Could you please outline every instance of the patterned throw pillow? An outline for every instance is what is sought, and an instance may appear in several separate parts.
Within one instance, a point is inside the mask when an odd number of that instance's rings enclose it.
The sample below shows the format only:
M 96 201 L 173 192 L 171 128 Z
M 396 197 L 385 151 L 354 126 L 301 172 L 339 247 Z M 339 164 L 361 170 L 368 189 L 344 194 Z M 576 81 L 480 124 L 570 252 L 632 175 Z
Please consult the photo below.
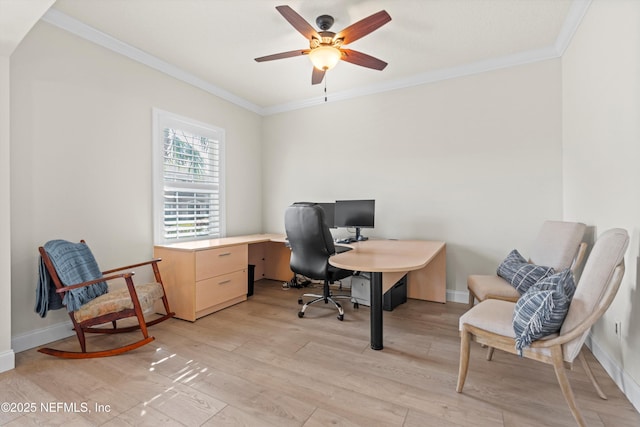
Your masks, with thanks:
M 513 319 L 513 326 L 516 337 L 516 349 L 521 356 L 524 348 L 530 345 L 534 341 L 548 335 L 559 332 L 568 311 L 575 289 L 575 284 L 572 271 L 568 269 L 541 280 L 529 288 L 525 294 L 519 299 L 514 310 Z
M 514 249 L 497 268 L 497 275 L 503 278 L 508 282 L 522 295 L 533 285 L 542 279 L 555 273 L 554 269 L 550 267 L 546 267 L 528 263 L 526 259 L 516 250 Z
M 558 284 L 562 285 L 565 294 L 570 301 L 571 301 L 575 292 L 576 288 L 575 280 L 572 272 L 569 268 L 562 271 L 551 275 L 538 281 L 534 286 L 536 289 L 543 290 L 553 290 L 557 288 Z

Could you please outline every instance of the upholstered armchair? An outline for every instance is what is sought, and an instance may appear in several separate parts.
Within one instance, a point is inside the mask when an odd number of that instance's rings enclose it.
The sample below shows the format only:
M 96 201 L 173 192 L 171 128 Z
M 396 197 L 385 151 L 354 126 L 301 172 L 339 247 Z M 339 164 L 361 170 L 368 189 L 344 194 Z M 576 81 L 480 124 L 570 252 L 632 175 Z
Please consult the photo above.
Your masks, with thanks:
M 544 311 L 543 305 L 528 311 L 523 308 L 524 296 L 517 302 L 494 299 L 487 299 L 480 302 L 459 318 L 461 344 L 459 370 L 456 392 L 462 393 L 469 366 L 470 342 L 473 341 L 530 359 L 552 365 L 564 397 L 578 425 L 584 426 L 585 422 L 576 404 L 574 396 L 565 371 L 565 365 L 571 367 L 575 359 L 579 357 L 587 375 L 601 398 L 606 399 L 581 351 L 583 345 L 592 325 L 605 313 L 616 295 L 624 273 L 624 255 L 629 243 L 628 233 L 621 229 L 612 229 L 603 233 L 596 241 L 587 261 L 577 286 L 573 287 L 573 295 L 565 315 L 560 318 L 559 332 L 544 336 L 535 337 L 533 341 L 525 346 L 515 347 L 523 335 L 517 335 L 515 330 L 519 315 L 531 314 L 536 315 Z M 528 319 L 530 324 L 535 324 L 534 320 L 548 323 L 546 315 L 535 319 Z M 543 293 L 552 291 L 536 291 L 545 297 L 549 295 Z M 552 321 L 554 316 L 547 316 Z
M 587 245 L 583 241 L 586 225 L 581 223 L 557 221 L 545 221 L 533 245 L 528 261 L 533 264 L 550 267 L 558 271 L 570 268 L 575 272 L 582 266 Z M 509 301 L 517 301 L 521 294 L 510 284 L 499 275 L 470 275 L 467 279 L 469 295 L 469 306 L 473 307 L 475 300 L 482 301 L 489 299 L 499 299 Z

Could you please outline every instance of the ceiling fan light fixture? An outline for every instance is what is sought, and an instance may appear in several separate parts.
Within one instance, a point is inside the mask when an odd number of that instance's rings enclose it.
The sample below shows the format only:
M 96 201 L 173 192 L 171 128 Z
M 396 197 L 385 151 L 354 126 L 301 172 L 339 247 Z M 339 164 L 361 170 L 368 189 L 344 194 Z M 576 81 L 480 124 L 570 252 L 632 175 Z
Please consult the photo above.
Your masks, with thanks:
M 341 53 L 339 49 L 335 47 L 331 46 L 320 46 L 313 49 L 309 52 L 309 57 L 311 61 L 315 68 L 319 70 L 326 71 L 332 69 L 339 61 L 341 57 Z

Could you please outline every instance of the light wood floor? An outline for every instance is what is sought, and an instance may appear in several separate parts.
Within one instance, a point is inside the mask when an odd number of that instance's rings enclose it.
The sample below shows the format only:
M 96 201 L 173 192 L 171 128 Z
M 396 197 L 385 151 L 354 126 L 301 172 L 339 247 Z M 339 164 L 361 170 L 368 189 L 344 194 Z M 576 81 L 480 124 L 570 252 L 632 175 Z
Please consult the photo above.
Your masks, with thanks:
M 550 366 L 498 352 L 490 363 L 484 359 L 485 350 L 472 343 L 470 370 L 463 394 L 455 393 L 459 353 L 458 319 L 467 306 L 453 303 L 442 304 L 411 300 L 390 312 L 384 312 L 384 351 L 372 351 L 369 346 L 369 307 L 356 310 L 347 304 L 344 322 L 336 320 L 336 311 L 324 305 L 312 306 L 302 320 L 297 317 L 299 289 L 282 289 L 280 282 L 260 281 L 250 300 L 191 323 L 173 318 L 150 329 L 156 341 L 124 355 L 94 360 L 62 360 L 30 350 L 16 354 L 16 369 L 0 375 L 0 401 L 18 404 L 36 403 L 34 413 L 0 412 L 0 425 L 154 425 L 218 426 L 223 425 L 267 426 L 519 426 L 575 426 Z M 589 426 L 640 426 L 640 416 L 589 352 L 587 356 L 609 400 L 599 399 L 579 365 L 569 375 L 579 405 Z M 121 337 L 90 337 L 89 346 L 94 349 Z M 75 337 L 57 342 L 54 347 L 77 349 Z

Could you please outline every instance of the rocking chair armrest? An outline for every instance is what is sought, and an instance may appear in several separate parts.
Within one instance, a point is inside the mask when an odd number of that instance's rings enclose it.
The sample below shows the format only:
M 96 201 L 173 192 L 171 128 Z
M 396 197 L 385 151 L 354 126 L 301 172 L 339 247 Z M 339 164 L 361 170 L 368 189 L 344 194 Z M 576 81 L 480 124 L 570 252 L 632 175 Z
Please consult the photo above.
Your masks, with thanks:
M 109 270 L 103 271 L 102 274 L 105 275 L 124 270 L 127 270 L 138 267 L 153 264 L 155 264 L 161 261 L 161 258 L 155 258 L 150 260 L 143 262 L 131 265 L 121 267 Z
M 56 293 L 63 293 L 73 289 L 84 287 L 94 284 L 111 280 L 119 278 L 123 278 L 126 280 L 130 278 L 136 273 L 133 272 L 129 273 L 125 273 L 108 276 L 104 276 L 93 280 L 72 285 L 66 286 L 60 289 L 56 289 Z

